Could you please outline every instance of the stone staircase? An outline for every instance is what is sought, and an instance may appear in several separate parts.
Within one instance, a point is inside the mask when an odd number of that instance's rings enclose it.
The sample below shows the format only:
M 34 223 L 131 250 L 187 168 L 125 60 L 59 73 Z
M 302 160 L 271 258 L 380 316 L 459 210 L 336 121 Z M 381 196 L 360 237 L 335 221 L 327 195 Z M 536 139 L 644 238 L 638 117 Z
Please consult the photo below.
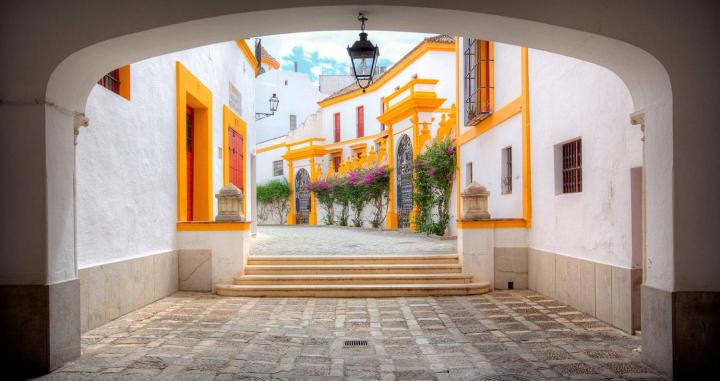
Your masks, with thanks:
M 471 275 L 464 274 L 457 255 L 453 254 L 408 256 L 304 256 L 300 257 L 280 256 L 250 256 L 243 275 L 235 279 L 234 284 L 220 284 L 215 286 L 217 295 L 234 296 L 303 297 L 388 297 L 411 296 L 444 296 L 481 294 L 490 291 L 489 282 L 474 282 Z

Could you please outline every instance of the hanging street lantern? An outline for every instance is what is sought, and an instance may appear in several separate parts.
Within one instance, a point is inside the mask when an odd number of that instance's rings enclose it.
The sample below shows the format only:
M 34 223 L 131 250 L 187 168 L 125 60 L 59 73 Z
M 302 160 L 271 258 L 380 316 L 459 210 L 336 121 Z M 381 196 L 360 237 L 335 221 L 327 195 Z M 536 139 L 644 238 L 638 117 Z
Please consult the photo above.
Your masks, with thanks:
M 270 109 L 270 113 L 256 113 L 255 116 L 255 121 L 260 120 L 271 116 L 274 115 L 278 108 L 279 100 L 275 93 L 273 93 L 273 95 L 269 99 Z
M 367 38 L 367 33 L 365 33 L 365 22 L 368 20 L 363 13 L 360 13 L 357 20 L 361 22 L 361 32 L 359 35 L 360 39 L 351 46 L 347 48 L 351 61 L 354 75 L 360 88 L 364 91 L 373 81 L 374 70 L 379 54 L 379 49 L 377 45 L 373 45 Z

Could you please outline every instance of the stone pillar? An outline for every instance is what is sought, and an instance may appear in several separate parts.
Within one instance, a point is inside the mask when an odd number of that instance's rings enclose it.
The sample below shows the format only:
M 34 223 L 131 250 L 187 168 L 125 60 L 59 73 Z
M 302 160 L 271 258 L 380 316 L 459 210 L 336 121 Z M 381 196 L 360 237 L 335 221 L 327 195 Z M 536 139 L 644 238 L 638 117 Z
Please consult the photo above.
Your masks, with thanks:
M 73 115 L 50 106 L 30 105 L 0 105 L 0 119 L 4 120 L 0 133 L 0 173 L 3 185 L 0 189 L 0 214 L 2 221 L 0 232 L 0 330 L 0 341 L 8 349 L 0 360 L 7 378 L 18 379 L 35 377 L 49 372 L 80 356 L 80 291 L 74 247 L 74 168 Z M 43 99 L 41 94 L 25 97 Z M 78 138 L 82 144 L 82 133 Z
M 287 225 L 295 225 L 296 221 L 295 212 L 295 205 L 294 178 L 294 174 L 293 161 L 288 159 L 288 164 L 289 186 L 290 190 L 289 209 L 287 220 Z

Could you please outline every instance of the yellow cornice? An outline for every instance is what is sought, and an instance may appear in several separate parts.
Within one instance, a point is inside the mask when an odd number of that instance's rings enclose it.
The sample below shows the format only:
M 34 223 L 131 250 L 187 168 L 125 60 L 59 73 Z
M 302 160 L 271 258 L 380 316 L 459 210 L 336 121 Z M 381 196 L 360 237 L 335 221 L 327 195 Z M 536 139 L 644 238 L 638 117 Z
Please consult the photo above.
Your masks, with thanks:
M 259 74 L 258 62 L 254 54 L 250 48 L 244 40 L 240 39 L 239 40 L 235 40 L 237 45 L 241 50 L 245 57 L 248 61 L 254 71 L 256 76 Z
M 455 43 L 442 43 L 429 41 L 425 41 L 394 65 L 385 73 L 380 77 L 363 92 L 361 89 L 333 98 L 318 102 L 319 107 L 325 107 L 351 99 L 366 93 L 372 92 L 377 90 L 400 73 L 426 53 L 430 51 L 455 51 Z
M 239 222 L 227 222 L 205 221 L 200 222 L 178 222 L 176 225 L 176 231 L 248 231 L 251 223 L 249 221 Z
M 323 138 L 313 137 L 315 138 L 309 138 L 295 142 L 291 142 L 286 144 L 289 148 L 290 147 L 310 142 L 311 144 L 316 141 L 321 142 L 319 141 L 324 141 L 327 139 Z
M 289 161 L 313 157 L 321 156 L 327 154 L 327 150 L 322 146 L 309 146 L 293 150 L 289 150 L 282 158 Z
M 442 105 L 447 100 L 444 98 L 438 98 L 435 92 L 415 92 L 414 95 L 409 96 L 387 109 L 385 113 L 377 117 L 377 120 L 386 125 L 392 125 L 412 115 L 416 112 L 430 112 L 434 111 Z
M 364 149 L 368 148 L 367 147 L 367 145 L 365 142 L 361 142 L 361 143 L 354 144 L 349 147 L 353 150 Z
M 272 145 L 265 147 L 261 147 L 263 148 L 256 149 L 256 154 L 257 154 L 273 150 L 279 148 L 286 148 L 288 144 L 284 143 L 279 143 L 277 144 Z

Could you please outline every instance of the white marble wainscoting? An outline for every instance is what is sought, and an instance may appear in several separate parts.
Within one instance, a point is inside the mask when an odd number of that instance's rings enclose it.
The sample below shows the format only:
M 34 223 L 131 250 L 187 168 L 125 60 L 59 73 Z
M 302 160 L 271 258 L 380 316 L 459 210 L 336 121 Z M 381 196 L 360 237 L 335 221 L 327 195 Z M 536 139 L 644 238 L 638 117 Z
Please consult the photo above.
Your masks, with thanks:
M 494 288 L 500 290 L 509 289 L 509 282 L 512 282 L 513 289 L 528 289 L 528 247 L 494 247 Z
M 178 251 L 179 275 L 179 289 L 182 291 L 212 291 L 213 287 L 212 276 L 212 254 L 211 250 L 204 250 L 198 249 L 194 250 L 182 249 Z
M 529 248 L 528 253 L 528 285 L 529 289 L 539 292 L 591 315 L 629 333 L 640 329 L 640 287 L 642 280 L 642 269 L 629 269 Z
M 78 274 L 80 282 L 81 328 L 82 332 L 95 328 L 119 317 L 178 291 L 178 252 L 173 250 L 79 269 Z

